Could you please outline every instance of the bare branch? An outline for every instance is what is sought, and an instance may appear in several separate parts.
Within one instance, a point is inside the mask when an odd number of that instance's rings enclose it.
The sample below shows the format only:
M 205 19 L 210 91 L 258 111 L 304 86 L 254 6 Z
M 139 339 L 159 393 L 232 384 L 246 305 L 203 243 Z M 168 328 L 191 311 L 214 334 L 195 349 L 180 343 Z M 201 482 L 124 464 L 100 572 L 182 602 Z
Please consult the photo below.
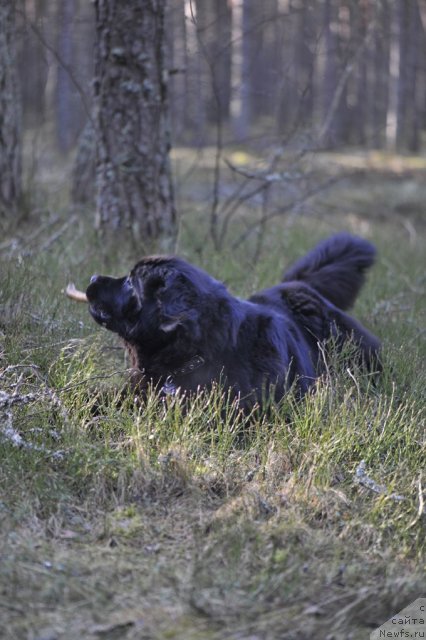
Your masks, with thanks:
M 293 201 L 282 207 L 277 208 L 267 215 L 262 216 L 261 220 L 256 220 L 247 227 L 246 231 L 237 238 L 232 245 L 232 249 L 234 250 L 240 246 L 250 235 L 257 227 L 264 225 L 271 220 L 282 215 L 303 204 L 311 198 L 321 192 L 325 190 L 343 178 L 340 176 L 336 176 L 319 185 L 303 194 L 300 198 Z

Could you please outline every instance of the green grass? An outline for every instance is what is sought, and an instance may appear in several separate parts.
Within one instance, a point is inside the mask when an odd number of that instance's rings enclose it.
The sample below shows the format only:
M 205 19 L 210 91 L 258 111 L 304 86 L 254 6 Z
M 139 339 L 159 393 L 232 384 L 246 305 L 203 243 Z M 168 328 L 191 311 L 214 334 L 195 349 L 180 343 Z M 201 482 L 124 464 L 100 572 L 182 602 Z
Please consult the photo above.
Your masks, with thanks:
M 22 438 L 23 446 L 15 447 L 9 438 L 0 437 L 0 636 L 6 638 L 136 638 L 230 640 L 294 638 L 365 638 L 379 624 L 425 592 L 424 484 L 425 452 L 424 228 L 416 211 L 414 236 L 391 209 L 387 218 L 354 214 L 359 184 L 312 203 L 313 216 L 279 219 L 266 232 L 259 262 L 254 265 L 255 237 L 233 253 L 227 247 L 218 255 L 204 239 L 207 220 L 191 204 L 174 249 L 224 280 L 238 296 L 278 281 L 284 266 L 328 233 L 343 228 L 364 233 L 378 244 L 380 257 L 357 304 L 355 314 L 384 340 L 384 372 L 378 381 L 335 360 L 333 371 L 303 403 L 290 396 L 266 415 L 254 416 L 245 425 L 219 389 L 198 396 L 184 412 L 178 398 L 160 402 L 153 392 L 143 407 L 128 399 L 116 405 L 128 368 L 117 339 L 93 324 L 84 306 L 70 302 L 60 292 L 70 278 L 82 289 L 92 272 L 123 274 L 140 256 L 134 247 L 123 243 L 108 244 L 97 239 L 88 222 L 80 218 L 48 243 L 67 218 L 45 227 L 30 243 L 23 240 L 36 228 L 22 229 L 18 243 L 2 247 L 0 257 L 0 418 Z M 355 478 L 362 460 L 368 478 L 383 488 L 379 494 Z M 333 212 L 333 198 L 347 205 L 339 214 Z M 14 406 L 6 407 L 6 398 L 15 398 Z M 219 413 L 225 402 L 228 408 L 225 418 Z

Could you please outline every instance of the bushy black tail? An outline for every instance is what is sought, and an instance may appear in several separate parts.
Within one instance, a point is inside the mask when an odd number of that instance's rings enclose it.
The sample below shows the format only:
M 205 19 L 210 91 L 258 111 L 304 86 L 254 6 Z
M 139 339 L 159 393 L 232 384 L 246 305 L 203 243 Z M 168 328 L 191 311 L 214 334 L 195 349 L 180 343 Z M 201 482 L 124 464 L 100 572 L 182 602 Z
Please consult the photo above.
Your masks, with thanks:
M 375 262 L 376 250 L 372 244 L 361 238 L 343 232 L 332 236 L 320 243 L 305 256 L 292 265 L 284 274 L 283 281 L 303 281 L 314 289 L 340 309 L 346 310 L 352 306 L 365 280 L 365 271 Z

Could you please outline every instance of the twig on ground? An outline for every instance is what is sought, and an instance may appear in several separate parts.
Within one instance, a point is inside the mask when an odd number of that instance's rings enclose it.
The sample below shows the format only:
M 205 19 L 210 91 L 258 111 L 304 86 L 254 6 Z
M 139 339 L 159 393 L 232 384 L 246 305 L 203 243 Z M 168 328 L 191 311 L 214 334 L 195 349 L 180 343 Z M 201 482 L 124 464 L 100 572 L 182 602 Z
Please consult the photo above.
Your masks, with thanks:
M 355 479 L 358 483 L 374 492 L 378 494 L 388 494 L 388 490 L 385 485 L 381 485 L 376 482 L 366 474 L 366 465 L 365 460 L 361 460 L 355 471 Z M 393 493 L 388 496 L 392 499 L 396 501 L 401 501 L 405 499 L 404 496 L 397 494 Z
M 1 437 L 16 447 L 42 452 L 57 459 L 63 458 L 64 452 L 60 451 L 53 452 L 42 445 L 39 445 L 26 441 L 13 424 L 13 408 L 18 405 L 24 406 L 46 400 L 60 412 L 64 425 L 69 422 L 68 414 L 56 392 L 48 386 L 40 372 L 40 368 L 36 365 L 31 364 L 29 365 L 11 365 L 0 371 L 0 379 L 4 380 L 7 374 L 19 374 L 10 383 L 11 393 L 0 389 L 0 416 L 3 417 L 3 424 L 0 428 L 0 437 Z M 25 370 L 32 372 L 40 384 L 40 388 L 35 392 L 20 393 L 20 390 L 23 384 L 28 383 L 28 379 L 24 380 Z M 60 436 L 56 433 L 55 440 Z
M 426 514 L 425 502 L 423 493 L 422 482 L 422 478 L 421 473 L 418 480 L 418 496 L 419 504 L 417 516 L 414 519 L 408 526 L 409 529 L 416 525 L 419 520 Z
M 33 443 L 26 441 L 13 426 L 13 413 L 10 408 L 16 404 L 27 404 L 35 401 L 40 398 L 35 394 L 26 394 L 23 396 L 9 396 L 4 392 L 0 392 L 0 410 L 3 414 L 5 419 L 5 424 L 0 429 L 0 437 L 9 442 L 16 447 L 41 452 L 55 459 L 63 459 L 65 454 L 64 451 L 52 451 L 41 445 L 37 445 Z

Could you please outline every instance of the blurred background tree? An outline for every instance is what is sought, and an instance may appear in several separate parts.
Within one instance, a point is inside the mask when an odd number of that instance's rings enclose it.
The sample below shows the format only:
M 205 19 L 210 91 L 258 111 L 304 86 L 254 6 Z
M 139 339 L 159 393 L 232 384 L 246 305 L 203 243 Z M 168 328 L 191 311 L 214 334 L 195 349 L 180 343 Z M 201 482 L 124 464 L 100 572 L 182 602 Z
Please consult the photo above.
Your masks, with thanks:
M 303 152 L 354 148 L 418 153 L 425 149 L 426 134 L 426 0 L 206 0 L 162 0 L 154 5 L 149 1 L 129 2 L 98 0 L 92 6 L 84 0 L 21 0 L 18 38 L 19 69 L 26 134 L 43 131 L 44 144 L 65 155 L 77 150 L 72 193 L 75 203 L 93 202 L 96 165 L 98 190 L 98 223 L 113 227 L 122 224 L 153 236 L 172 227 L 174 218 L 173 197 L 168 166 L 168 119 L 170 115 L 172 145 L 202 148 L 211 145 L 232 150 L 241 145 L 263 155 L 279 149 Z M 2 0 L 3 12 L 10 4 Z
M 296 123 L 300 139 L 308 133 L 314 138 L 328 119 L 332 120 L 322 144 L 328 148 L 357 143 L 378 149 L 393 146 L 400 150 L 416 150 L 422 146 L 426 123 L 426 0 L 244 0 L 169 0 L 166 18 L 167 60 L 164 68 L 170 73 L 173 143 L 207 144 L 212 138 L 211 126 L 220 118 L 228 128 L 227 139 L 234 140 L 240 128 L 250 140 L 260 131 L 264 145 L 294 131 Z M 94 65 L 95 12 L 92 6 L 82 0 L 21 0 L 27 21 L 18 36 L 21 81 L 26 126 L 55 117 L 56 145 L 65 152 L 74 145 L 87 120 L 87 114 L 69 70 L 83 89 L 89 103 L 92 99 L 91 83 Z M 134 18 L 139 12 L 148 19 L 150 3 L 117 3 L 113 27 L 136 28 Z M 136 32 L 131 32 L 128 41 L 141 42 Z M 46 43 L 58 53 L 57 58 L 45 47 Z M 159 34 L 153 31 L 150 39 L 158 41 Z M 95 51 L 106 44 L 98 39 Z M 151 61 L 155 65 L 157 55 L 152 52 Z

